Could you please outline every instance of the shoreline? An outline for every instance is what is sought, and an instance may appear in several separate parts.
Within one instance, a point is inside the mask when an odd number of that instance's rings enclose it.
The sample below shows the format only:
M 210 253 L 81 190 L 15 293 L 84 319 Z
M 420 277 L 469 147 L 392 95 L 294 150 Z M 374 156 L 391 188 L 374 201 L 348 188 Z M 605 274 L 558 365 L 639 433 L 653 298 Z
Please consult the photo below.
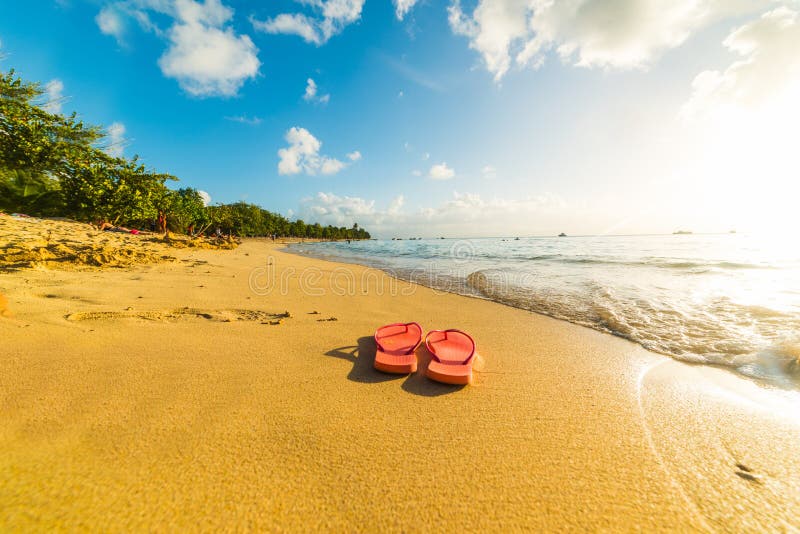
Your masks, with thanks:
M 0 287 L 15 318 L 0 318 L 5 357 L 0 359 L 0 390 L 4 391 L 0 440 L 0 528 L 106 528 L 111 530 L 204 528 L 308 529 L 419 531 L 435 529 L 720 530 L 797 528 L 798 505 L 800 421 L 778 415 L 785 403 L 723 370 L 691 367 L 609 334 L 488 300 L 464 298 L 395 279 L 384 272 L 280 251 L 279 246 L 246 239 L 236 250 L 183 249 L 172 251 L 178 261 L 90 271 L 27 270 L 0 274 Z M 482 359 L 472 386 L 456 388 L 429 382 L 422 372 L 408 376 L 383 375 L 372 369 L 374 327 L 401 320 L 418 320 L 425 329 L 461 327 L 475 336 Z M 252 283 L 269 270 L 271 258 L 276 285 L 259 293 Z M 397 288 L 394 296 L 377 291 L 386 286 Z M 341 285 L 350 271 L 354 285 Z M 420 371 L 427 355 L 420 351 Z
M 784 376 L 756 376 L 740 371 L 733 363 L 729 364 L 710 361 L 703 362 L 691 357 L 683 357 L 646 346 L 635 338 L 607 327 L 590 322 L 582 322 L 542 310 L 529 308 L 500 299 L 496 300 L 483 294 L 478 290 L 469 288 L 474 293 L 460 292 L 457 284 L 455 289 L 449 289 L 428 284 L 423 280 L 416 280 L 402 277 L 397 271 L 388 266 L 372 265 L 366 260 L 359 262 L 358 258 L 353 259 L 342 257 L 309 254 L 293 251 L 291 246 L 304 243 L 287 243 L 285 248 L 280 249 L 289 254 L 334 263 L 346 265 L 354 265 L 369 269 L 375 269 L 397 280 L 414 284 L 439 292 L 491 302 L 537 315 L 546 317 L 622 339 L 635 344 L 650 353 L 656 354 L 686 365 L 699 366 L 723 370 L 742 380 L 753 383 L 769 391 L 784 392 L 796 395 L 800 404 L 800 391 L 797 384 L 788 385 Z M 470 287 L 468 281 L 464 278 L 462 288 Z M 800 361 L 796 364 L 800 367 Z

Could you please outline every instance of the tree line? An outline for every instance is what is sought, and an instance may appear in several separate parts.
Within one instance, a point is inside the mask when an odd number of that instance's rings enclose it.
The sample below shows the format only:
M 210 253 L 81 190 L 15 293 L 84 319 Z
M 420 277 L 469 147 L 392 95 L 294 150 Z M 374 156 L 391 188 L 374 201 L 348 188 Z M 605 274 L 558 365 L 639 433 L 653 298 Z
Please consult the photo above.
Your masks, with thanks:
M 130 159 L 109 154 L 106 133 L 101 127 L 84 123 L 74 112 L 68 116 L 49 111 L 43 99 L 45 92 L 38 83 L 25 81 L 12 70 L 0 74 L 0 210 L 38 216 L 60 216 L 86 221 L 105 221 L 115 225 L 148 230 L 155 228 L 156 222 L 163 217 L 169 230 L 181 233 L 210 234 L 220 232 L 244 237 L 269 235 L 326 239 L 368 239 L 371 234 L 356 224 L 351 228 L 308 224 L 301 220 L 292 221 L 257 205 L 241 202 L 206 206 L 199 192 L 191 187 L 174 189 L 167 185 L 179 180 L 173 175 L 155 172 L 141 164 L 137 155 Z

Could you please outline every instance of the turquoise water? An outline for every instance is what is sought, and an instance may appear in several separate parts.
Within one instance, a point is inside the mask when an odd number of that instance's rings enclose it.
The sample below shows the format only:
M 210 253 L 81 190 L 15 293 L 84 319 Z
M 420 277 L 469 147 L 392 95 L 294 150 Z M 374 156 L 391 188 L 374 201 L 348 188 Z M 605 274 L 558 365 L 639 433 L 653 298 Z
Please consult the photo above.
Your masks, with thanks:
M 648 349 L 689 362 L 727 366 L 743 374 L 777 386 L 796 388 L 800 385 L 800 253 L 795 240 L 765 238 L 740 234 L 688 235 L 515 238 L 374 241 L 301 244 L 290 247 L 293 252 L 380 268 L 400 278 L 439 289 L 493 300 L 625 337 Z

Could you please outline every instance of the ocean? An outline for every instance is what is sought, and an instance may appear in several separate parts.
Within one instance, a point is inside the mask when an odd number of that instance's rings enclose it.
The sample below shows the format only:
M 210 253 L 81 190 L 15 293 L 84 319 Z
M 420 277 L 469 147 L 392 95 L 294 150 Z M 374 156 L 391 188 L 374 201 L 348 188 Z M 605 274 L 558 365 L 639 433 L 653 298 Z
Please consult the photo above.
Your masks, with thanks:
M 796 240 L 733 233 L 710 235 L 669 235 L 392 240 L 310 243 L 291 245 L 290 252 L 378 268 L 401 279 L 410 280 L 440 290 L 483 298 L 579 324 L 629 339 L 650 350 L 687 362 L 724 366 L 771 386 L 793 389 L 800 387 L 800 252 Z

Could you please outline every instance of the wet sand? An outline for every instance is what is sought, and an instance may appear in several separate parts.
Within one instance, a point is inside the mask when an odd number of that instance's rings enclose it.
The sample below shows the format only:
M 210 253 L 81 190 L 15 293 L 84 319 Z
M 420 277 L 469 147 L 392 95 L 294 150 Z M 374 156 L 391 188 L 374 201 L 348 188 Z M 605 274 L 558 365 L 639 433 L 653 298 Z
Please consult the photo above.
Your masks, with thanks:
M 8 300 L 0 331 L 0 530 L 300 530 L 393 531 L 546 529 L 551 530 L 788 530 L 800 528 L 800 423 L 794 394 L 767 390 L 722 370 L 689 366 L 646 351 L 625 340 L 499 304 L 434 291 L 389 278 L 377 271 L 285 254 L 275 245 L 251 239 L 233 251 L 149 246 L 154 256 L 169 255 L 171 260 L 75 271 L 42 264 L 0 271 L 0 291 Z M 416 320 L 426 329 L 457 327 L 472 333 L 481 356 L 473 385 L 461 388 L 433 383 L 421 373 L 401 378 L 372 370 L 373 331 L 383 323 Z M 142 243 L 131 239 L 119 246 L 136 250 Z M 429 356 L 420 348 L 420 370 Z M 13 235 L 27 233 L 20 222 Z

